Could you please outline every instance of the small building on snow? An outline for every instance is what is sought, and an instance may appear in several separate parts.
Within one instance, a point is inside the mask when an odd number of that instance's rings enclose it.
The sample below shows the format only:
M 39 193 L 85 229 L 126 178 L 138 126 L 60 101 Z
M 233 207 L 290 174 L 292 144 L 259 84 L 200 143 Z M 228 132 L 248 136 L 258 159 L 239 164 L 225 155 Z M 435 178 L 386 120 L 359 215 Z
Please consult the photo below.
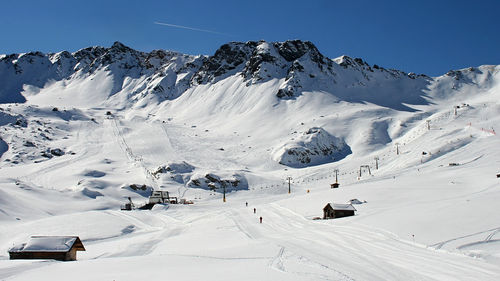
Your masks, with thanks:
M 86 251 L 81 241 L 78 236 L 31 236 L 28 242 L 15 246 L 9 250 L 10 259 L 52 259 L 64 261 L 72 261 L 76 260 L 76 251 Z
M 167 203 L 178 204 L 177 197 L 172 197 L 170 196 L 168 191 L 153 191 L 150 197 L 149 198 L 149 203 L 152 204 L 156 204 Z
M 355 211 L 357 211 L 352 204 L 346 204 L 328 203 L 323 209 L 323 219 L 332 219 L 350 216 L 354 216 L 355 215 Z

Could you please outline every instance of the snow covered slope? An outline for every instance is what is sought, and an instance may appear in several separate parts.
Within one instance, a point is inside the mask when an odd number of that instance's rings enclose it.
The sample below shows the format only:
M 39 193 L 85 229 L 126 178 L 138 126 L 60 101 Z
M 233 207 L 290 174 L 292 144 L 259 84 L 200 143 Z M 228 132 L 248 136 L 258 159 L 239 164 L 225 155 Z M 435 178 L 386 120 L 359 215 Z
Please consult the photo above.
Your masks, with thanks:
M 93 47 L 74 52 L 13 54 L 0 57 L 0 280 L 44 280 L 67 274 L 83 280 L 137 280 L 167 274 L 178 280 L 494 280 L 500 279 L 500 218 L 499 139 L 495 130 L 500 120 L 500 66 L 482 66 L 453 71 L 437 78 L 388 69 L 344 56 L 332 60 L 322 55 L 312 43 L 297 40 L 282 42 L 234 42 L 223 45 L 213 56 L 194 56 L 159 50 L 148 53 L 133 50 L 118 42 L 109 48 Z M 78 235 L 88 251 L 78 254 L 78 262 L 9 261 L 7 251 L 13 244 L 21 244 L 33 235 Z M 118 211 L 130 196 L 136 205 L 144 204 L 152 189 L 168 191 L 172 196 L 193 201 L 193 205 L 156 206 L 150 211 Z M 326 203 L 346 203 L 353 198 L 356 203 L 357 216 L 327 221 L 318 220 Z M 337 168 L 340 188 L 330 189 Z M 292 177 L 290 195 L 287 179 Z M 225 188 L 227 203 L 221 199 Z

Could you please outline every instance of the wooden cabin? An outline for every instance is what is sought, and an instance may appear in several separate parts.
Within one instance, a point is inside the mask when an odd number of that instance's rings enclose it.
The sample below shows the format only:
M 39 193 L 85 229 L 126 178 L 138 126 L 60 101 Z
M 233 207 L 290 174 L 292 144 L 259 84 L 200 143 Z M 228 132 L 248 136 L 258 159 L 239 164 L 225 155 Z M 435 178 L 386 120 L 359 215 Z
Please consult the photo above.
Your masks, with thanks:
M 350 216 L 354 216 L 355 215 L 355 211 L 357 211 L 353 206 L 352 204 L 344 204 L 328 203 L 323 209 L 323 219 L 332 219 Z
M 63 261 L 76 261 L 76 251 L 86 251 L 81 241 L 78 236 L 31 236 L 28 242 L 15 246 L 9 250 L 10 259 L 51 259 Z

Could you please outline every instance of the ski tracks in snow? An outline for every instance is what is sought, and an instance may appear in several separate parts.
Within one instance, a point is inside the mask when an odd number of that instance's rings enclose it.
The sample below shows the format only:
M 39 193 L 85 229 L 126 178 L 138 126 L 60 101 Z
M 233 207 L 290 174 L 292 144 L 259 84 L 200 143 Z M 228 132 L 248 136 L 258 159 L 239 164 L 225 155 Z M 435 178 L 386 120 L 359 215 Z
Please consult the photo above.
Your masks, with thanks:
M 302 229 L 303 224 L 287 220 L 281 227 L 276 227 L 275 219 L 269 220 L 271 212 L 264 210 L 260 211 L 256 214 L 252 213 L 250 208 L 244 208 L 239 212 L 233 209 L 226 212 L 226 215 L 230 217 L 236 226 L 248 239 L 265 241 L 276 245 L 279 249 L 278 253 L 268 261 L 268 266 L 276 270 L 290 274 L 309 278 L 314 278 L 314 280 L 356 280 L 326 262 L 327 258 L 319 260 L 318 256 L 321 251 L 319 248 L 315 251 L 303 246 L 313 242 L 309 239 L 304 240 L 300 237 L 297 237 L 297 230 Z M 257 221 L 260 216 L 264 217 L 262 225 Z M 291 263 L 290 269 L 287 269 L 286 263 Z M 280 214 L 274 214 L 279 221 Z M 286 233 L 285 237 L 280 233 Z M 321 273 L 317 273 L 319 267 Z M 299 243 L 295 242 L 300 239 Z
M 7 280 L 9 277 L 18 275 L 24 273 L 28 271 L 34 270 L 39 268 L 56 264 L 59 261 L 48 261 L 44 260 L 42 261 L 38 261 L 30 263 L 17 263 L 12 266 L 0 268 L 0 280 Z
M 274 203 L 264 206 L 259 206 L 259 211 L 257 217 L 248 210 L 248 216 L 234 210 L 226 212 L 233 220 L 237 228 L 241 230 L 249 239 L 258 239 L 271 242 L 280 248 L 278 254 L 269 261 L 269 266 L 277 270 L 293 274 L 310 277 L 314 275 L 317 279 L 332 280 L 439 280 L 445 277 L 456 276 L 461 276 L 463 280 L 495 280 L 499 273 L 488 265 L 479 263 L 469 257 L 463 256 L 457 256 L 417 246 L 382 232 L 356 227 L 335 225 L 333 221 L 310 221 L 288 209 Z M 311 269 L 312 265 L 323 270 L 321 274 Z M 262 225 L 257 222 L 258 215 L 264 218 Z M 289 270 L 287 264 L 294 264 Z M 254 215 L 256 219 L 249 219 Z
M 261 237 L 262 236 L 258 229 L 250 222 L 249 216 L 241 214 L 243 212 L 239 212 L 233 209 L 226 211 L 226 215 L 228 215 L 234 223 L 237 228 L 247 237 L 250 239 L 257 239 Z M 248 209 L 248 213 L 250 214 L 250 209 Z
M 280 271 L 285 272 L 286 271 L 284 266 L 283 263 L 285 247 L 281 247 L 277 255 L 269 262 L 268 266 L 276 269 Z
M 127 244 L 127 247 L 118 247 L 120 250 L 109 253 L 103 253 L 93 258 L 95 259 L 102 258 L 120 257 L 142 256 L 151 254 L 157 246 L 160 243 L 166 238 L 176 236 L 182 234 L 186 226 L 178 222 L 159 213 L 154 214 L 146 213 L 139 213 L 137 214 L 149 216 L 157 224 L 148 223 L 142 218 L 136 217 L 136 213 L 126 213 L 122 211 L 104 211 L 107 213 L 117 218 L 117 219 L 126 221 L 130 223 L 126 228 L 122 229 L 121 234 L 114 236 L 84 242 L 101 243 L 107 243 L 121 245 Z
M 19 178 L 18 180 L 29 184 L 35 186 L 39 187 L 43 186 L 48 187 L 45 182 L 40 182 L 40 180 L 46 178 L 48 173 L 63 167 L 66 167 L 79 161 L 90 155 L 96 154 L 101 151 L 103 146 L 101 141 L 102 135 L 98 136 L 95 136 L 96 128 L 92 129 L 89 127 L 96 127 L 94 123 L 83 121 L 81 121 L 86 123 L 80 124 L 77 134 L 77 144 L 84 144 L 85 149 L 74 156 L 68 154 L 61 157 L 56 157 L 40 163 L 43 167 L 31 173 Z M 88 127 L 84 132 L 92 132 L 91 136 L 83 133 L 84 137 L 82 140 L 81 135 L 82 127 Z
M 500 227 L 496 228 L 495 228 L 466 235 L 450 239 L 430 245 L 428 246 L 437 249 L 441 249 L 447 244 L 468 238 L 469 238 L 483 234 L 489 233 L 485 239 L 483 240 L 478 241 L 470 243 L 467 243 L 456 247 L 457 249 L 461 249 L 471 245 L 486 243 L 488 243 L 494 241 L 499 241 L 497 240 L 492 240 L 493 237 L 500 232 Z

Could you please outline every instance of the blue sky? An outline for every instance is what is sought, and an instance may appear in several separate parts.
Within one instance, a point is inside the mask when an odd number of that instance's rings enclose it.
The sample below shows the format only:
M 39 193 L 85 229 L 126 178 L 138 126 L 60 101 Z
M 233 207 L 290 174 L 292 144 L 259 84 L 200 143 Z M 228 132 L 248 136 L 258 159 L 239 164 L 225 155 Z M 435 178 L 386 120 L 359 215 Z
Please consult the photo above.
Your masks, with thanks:
M 62 50 L 74 51 L 93 45 L 109 46 L 116 40 L 135 49 L 146 51 L 154 49 L 168 49 L 190 54 L 213 54 L 220 45 L 230 41 L 247 41 L 251 40 L 282 41 L 289 39 L 299 39 L 312 41 L 324 55 L 333 58 L 344 54 L 354 57 L 360 57 L 371 64 L 434 76 L 444 74 L 449 70 L 485 64 L 500 64 L 500 0 L 455 1 L 351 0 L 268 1 L 257 0 L 249 1 L 225 0 L 203 1 L 120 1 L 94 0 L 78 1 L 68 0 L 34 1 L 30 0 L 16 1 L 7 0 L 2 2 L 0 21 L 0 52 L 5 54 L 31 51 L 54 52 Z M 201 31 L 157 24 L 159 22 L 205 30 Z

